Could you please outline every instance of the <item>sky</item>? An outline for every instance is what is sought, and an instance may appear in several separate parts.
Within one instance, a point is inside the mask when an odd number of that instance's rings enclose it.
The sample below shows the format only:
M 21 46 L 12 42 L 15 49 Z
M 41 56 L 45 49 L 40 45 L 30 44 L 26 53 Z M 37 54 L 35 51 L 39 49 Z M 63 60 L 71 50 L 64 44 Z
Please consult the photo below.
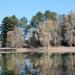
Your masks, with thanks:
M 47 10 L 53 11 L 58 13 L 61 14 L 67 14 L 71 11 L 75 11 L 75 0 L 0 0 L 0 25 L 4 17 L 9 16 L 16 15 L 19 19 L 23 17 L 25 17 L 29 19 L 27 20 L 31 20 L 32 16 L 34 15 L 39 11 L 43 12 L 43 13 Z

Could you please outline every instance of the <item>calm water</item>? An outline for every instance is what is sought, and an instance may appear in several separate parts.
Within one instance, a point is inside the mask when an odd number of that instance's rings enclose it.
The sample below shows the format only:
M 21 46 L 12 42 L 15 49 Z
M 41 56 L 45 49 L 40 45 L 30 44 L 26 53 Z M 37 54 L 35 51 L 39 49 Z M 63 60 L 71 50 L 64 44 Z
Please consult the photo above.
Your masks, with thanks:
M 59 54 L 50 54 L 52 55 L 44 54 L 32 53 L 22 54 L 18 53 L 20 54 L 8 54 L 6 55 L 7 59 L 7 67 L 10 73 L 6 75 L 12 75 L 13 72 L 15 73 L 13 75 L 74 75 L 75 73 L 75 71 L 72 69 L 74 69 L 73 65 L 75 65 L 74 61 L 75 63 L 75 54 L 71 55 L 72 54 L 61 54 L 63 55 Z M 2 74 L 1 74 L 3 70 L 2 69 L 2 58 L 0 53 L 0 75 L 4 75 Z

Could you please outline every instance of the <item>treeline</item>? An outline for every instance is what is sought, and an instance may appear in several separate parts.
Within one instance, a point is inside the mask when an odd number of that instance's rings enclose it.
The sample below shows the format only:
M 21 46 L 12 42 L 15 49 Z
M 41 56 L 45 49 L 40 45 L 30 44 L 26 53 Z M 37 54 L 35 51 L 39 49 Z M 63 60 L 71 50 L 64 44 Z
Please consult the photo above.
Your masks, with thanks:
M 20 19 L 18 19 L 15 15 L 11 16 L 4 17 L 4 18 L 1 25 L 2 29 L 2 35 L 1 33 L 2 39 L 2 46 L 5 47 L 6 47 L 7 38 L 7 34 L 9 31 L 13 31 L 15 27 L 20 28 L 21 28 L 22 31 L 23 29 L 25 40 L 29 47 L 47 46 L 47 47 L 50 46 L 75 46 L 75 13 L 72 12 L 67 15 L 62 15 L 58 14 L 55 12 L 53 12 L 48 10 L 43 13 L 41 12 L 37 12 L 32 18 L 29 24 L 28 21 L 26 17 L 24 17 Z M 26 39 L 26 36 L 29 34 L 26 33 L 29 33 L 30 38 L 29 36 L 27 41 Z M 31 33 L 31 37 L 30 35 Z
M 75 13 L 73 12 L 71 12 L 67 15 L 62 14 L 64 15 L 60 15 L 54 12 L 46 11 L 45 12 L 45 13 L 38 12 L 35 16 L 34 15 L 31 21 L 31 25 L 34 27 L 36 27 L 36 30 L 32 33 L 34 34 L 31 39 L 33 38 L 33 40 L 31 40 L 33 47 L 35 45 L 36 48 L 38 45 L 43 46 L 48 46 L 46 47 L 51 46 L 75 46 Z M 37 44 L 36 42 L 37 40 Z

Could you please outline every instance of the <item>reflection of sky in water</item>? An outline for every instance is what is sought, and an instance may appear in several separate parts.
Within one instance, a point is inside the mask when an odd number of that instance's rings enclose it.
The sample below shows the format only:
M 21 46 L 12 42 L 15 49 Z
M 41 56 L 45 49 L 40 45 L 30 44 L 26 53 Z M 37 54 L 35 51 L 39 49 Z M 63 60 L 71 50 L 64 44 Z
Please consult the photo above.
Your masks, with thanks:
M 32 62 L 31 64 L 30 59 L 26 58 L 24 62 L 24 64 L 22 69 L 20 75 L 24 75 L 30 72 L 31 70 L 31 75 L 40 75 L 40 71 L 38 69 L 34 68 Z
M 0 64 L 0 75 L 1 75 L 2 71 L 2 66 Z
M 1 60 L 2 62 L 2 55 L 0 53 L 0 75 L 1 75 L 2 69 Z
M 30 66 L 31 62 L 30 64 L 30 59 L 25 59 L 25 65 Z
M 20 75 L 23 73 L 26 74 L 32 66 L 31 61 L 30 63 L 30 59 L 25 59 L 24 64 L 21 71 Z

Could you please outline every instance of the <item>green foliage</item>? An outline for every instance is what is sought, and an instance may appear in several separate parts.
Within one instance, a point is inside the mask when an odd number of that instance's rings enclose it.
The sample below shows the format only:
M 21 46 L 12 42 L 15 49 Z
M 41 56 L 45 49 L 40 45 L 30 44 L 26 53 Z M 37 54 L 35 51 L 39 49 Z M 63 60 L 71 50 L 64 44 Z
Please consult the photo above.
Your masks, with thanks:
M 27 18 L 24 17 L 19 20 L 19 24 L 16 26 L 20 28 L 24 31 L 25 34 L 27 30 L 28 32 L 31 27 L 30 23 L 29 25 L 28 22 Z
M 39 23 L 39 22 L 43 22 L 47 20 L 57 20 L 57 14 L 55 12 L 45 11 L 45 13 L 40 12 L 36 13 L 37 14 L 33 16 L 30 22 L 33 27 L 37 27 Z
M 2 34 L 0 34 L 0 41 L 2 41 Z
M 45 11 L 45 14 L 44 15 L 46 20 L 57 20 L 57 14 L 55 12 L 51 12 L 49 10 Z
M 12 31 L 18 23 L 18 20 L 15 15 L 8 17 L 4 17 L 4 18 L 2 22 L 2 39 L 3 37 L 2 42 L 3 40 L 2 46 L 4 46 L 5 48 L 6 44 L 5 46 L 7 38 L 7 33 L 8 31 Z
M 42 12 L 38 12 L 36 15 L 37 18 L 39 22 L 43 22 L 44 20 L 44 14 Z
M 38 12 L 37 14 L 33 16 L 30 22 L 33 27 L 37 27 L 39 23 L 39 22 L 43 22 L 44 20 L 44 14 L 42 12 Z
M 24 17 L 20 19 L 18 26 L 22 28 L 26 28 L 28 24 L 27 25 L 28 21 L 27 18 Z
M 2 27 L 3 31 L 8 31 L 6 32 L 13 30 L 16 25 L 18 24 L 18 18 L 17 20 L 16 16 L 12 15 L 14 16 L 8 17 L 4 17 L 3 21 L 2 22 Z

